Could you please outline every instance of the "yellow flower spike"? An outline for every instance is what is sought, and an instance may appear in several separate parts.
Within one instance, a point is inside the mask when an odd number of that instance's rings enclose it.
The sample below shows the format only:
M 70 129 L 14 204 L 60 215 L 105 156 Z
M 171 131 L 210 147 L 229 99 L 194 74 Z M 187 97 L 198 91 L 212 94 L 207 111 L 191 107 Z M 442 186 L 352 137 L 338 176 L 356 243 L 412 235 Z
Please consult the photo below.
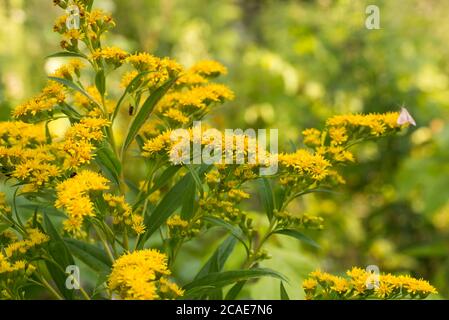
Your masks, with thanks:
M 63 208 L 66 212 L 69 218 L 68 222 L 64 222 L 64 229 L 73 234 L 81 231 L 82 223 L 85 217 L 94 216 L 94 206 L 89 196 L 89 192 L 94 191 L 104 191 L 109 189 L 108 185 L 108 180 L 102 176 L 94 172 L 86 170 L 83 170 L 74 177 L 68 179 L 58 184 L 56 188 L 57 195 L 57 199 L 55 203 L 55 208 Z
M 142 300 L 149 300 L 173 298 L 183 295 L 183 291 L 178 288 L 175 284 L 168 281 L 164 276 L 171 275 L 167 265 L 167 256 L 154 249 L 145 249 L 124 254 L 115 261 L 110 275 L 108 279 L 108 286 L 111 291 L 117 293 L 121 299 Z
M 92 58 L 97 61 L 103 58 L 105 62 L 112 65 L 116 68 L 122 65 L 125 61 L 129 55 L 128 53 L 120 48 L 116 47 L 106 47 L 102 49 L 98 49 L 92 54 Z
M 376 280 L 372 282 L 373 288 L 368 289 L 367 281 L 370 274 L 362 268 L 354 267 L 346 272 L 349 279 L 322 272 L 318 270 L 310 273 L 310 278 L 303 282 L 303 288 L 308 299 L 332 298 L 333 294 L 337 295 L 333 298 L 344 299 L 389 299 L 393 298 L 398 299 L 410 298 L 415 299 L 421 299 L 426 297 L 430 294 L 437 294 L 437 290 L 427 281 L 406 275 L 395 276 L 390 274 L 380 274 Z
M 227 73 L 227 69 L 223 65 L 216 61 L 208 60 L 203 60 L 205 61 L 200 61 L 190 68 L 189 72 L 200 75 L 200 76 L 211 77 L 215 77 L 221 75 L 226 75 Z
M 304 137 L 304 144 L 305 144 L 312 147 L 319 146 L 321 143 L 321 131 L 318 130 L 314 128 L 310 128 L 303 131 L 302 134 Z

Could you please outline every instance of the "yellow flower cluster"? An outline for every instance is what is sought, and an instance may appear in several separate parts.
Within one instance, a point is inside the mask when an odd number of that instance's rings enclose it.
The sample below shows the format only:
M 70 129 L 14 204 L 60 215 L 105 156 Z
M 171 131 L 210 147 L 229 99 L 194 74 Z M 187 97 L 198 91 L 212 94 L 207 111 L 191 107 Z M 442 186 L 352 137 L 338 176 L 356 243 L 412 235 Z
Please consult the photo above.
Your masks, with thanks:
M 173 215 L 168 219 L 166 223 L 169 228 L 184 228 L 188 227 L 189 224 L 188 221 L 184 220 L 178 215 Z
M 93 204 L 90 197 L 90 192 L 108 190 L 108 180 L 102 176 L 94 172 L 87 170 L 83 170 L 74 177 L 68 179 L 58 184 L 56 188 L 57 195 L 57 199 L 55 203 L 55 208 L 63 208 L 67 214 L 68 219 L 64 221 L 64 230 L 75 235 L 82 235 L 82 231 L 81 228 L 85 217 L 91 217 L 95 215 Z
M 144 72 L 148 73 L 142 78 L 141 84 L 145 83 L 151 88 L 164 83 L 171 77 L 177 76 L 183 69 L 181 65 L 175 61 L 169 58 L 160 58 L 147 53 L 137 53 L 129 56 L 126 60 L 129 63 L 139 72 L 126 72 L 122 79 L 122 86 L 131 82 L 138 73 Z
M 205 126 L 201 126 L 201 129 L 193 127 L 184 130 L 185 135 L 176 133 L 172 136 L 174 132 L 170 129 L 158 134 L 157 128 L 149 127 L 144 131 L 150 138 L 144 143 L 142 155 L 149 158 L 153 158 L 170 156 L 170 160 L 174 163 L 178 163 L 185 162 L 184 156 L 188 158 L 189 154 L 182 154 L 182 151 L 190 151 L 190 159 L 194 157 L 193 150 L 188 144 L 194 143 L 214 150 L 213 156 L 218 162 L 225 163 L 239 163 L 235 169 L 235 173 L 245 180 L 256 178 L 250 171 L 269 164 L 269 153 L 260 149 L 256 139 L 251 136 L 245 134 L 235 133 L 232 136 L 222 135 L 219 130 Z M 216 153 L 221 153 L 221 156 Z
M 216 61 L 208 60 L 199 61 L 185 72 L 177 79 L 176 84 L 178 86 L 187 86 L 187 87 L 200 85 L 209 82 L 208 78 L 213 78 L 218 76 L 227 74 L 227 69 L 223 65 Z
M 152 157 L 156 155 L 160 152 L 163 151 L 167 152 L 171 149 L 172 145 L 171 137 L 172 131 L 168 130 L 151 139 L 146 141 L 143 147 L 143 150 L 142 155 L 146 157 Z
M 317 216 L 313 216 L 306 214 L 296 215 L 298 214 L 293 214 L 286 210 L 279 211 L 274 209 L 274 215 L 276 219 L 277 223 L 277 227 L 281 229 L 291 228 L 291 227 L 295 228 L 299 228 L 301 227 L 309 229 L 323 229 L 323 218 Z
M 223 65 L 216 61 L 210 60 L 203 60 L 205 61 L 200 61 L 190 68 L 189 72 L 203 76 L 208 77 L 215 77 L 221 75 L 226 75 L 227 73 L 227 69 Z
M 145 233 L 145 226 L 143 222 L 143 217 L 137 214 L 133 214 L 131 206 L 125 201 L 124 196 L 115 196 L 109 193 L 107 193 L 102 196 L 110 208 L 112 215 L 113 219 L 113 223 L 117 225 L 121 224 L 126 226 L 130 226 L 138 235 Z
M 348 278 L 337 276 L 317 270 L 311 273 L 309 278 L 305 280 L 302 285 L 308 299 L 405 299 L 409 298 L 414 299 L 424 299 L 430 294 L 437 294 L 437 290 L 425 280 L 414 278 L 408 275 L 403 275 L 395 276 L 391 274 L 381 274 L 376 276 L 369 272 L 360 268 L 355 267 L 347 271 Z
M 178 215 L 173 215 L 167 220 L 166 224 L 168 228 L 169 232 L 169 239 L 180 239 L 187 240 L 192 238 L 200 232 L 200 227 L 201 227 L 199 222 L 190 223 L 186 220 L 184 220 Z
M 32 248 L 48 241 L 49 237 L 37 229 L 27 229 L 27 238 L 23 240 L 12 243 L 7 246 L 4 251 L 7 258 L 11 257 L 15 254 L 24 254 Z
M 0 254 L 0 280 L 2 275 L 5 274 L 14 273 L 14 275 L 8 275 L 9 278 L 14 278 L 18 284 L 23 276 L 30 275 L 35 269 L 35 267 L 24 259 L 25 254 L 29 255 L 29 251 L 48 241 L 49 237 L 37 229 L 29 228 L 26 231 L 26 236 L 21 240 L 10 242 L 5 246 Z M 17 236 L 13 232 L 6 230 L 1 233 L 2 238 L 5 235 L 12 240 L 16 240 Z M 0 290 L 4 288 L 5 283 L 0 281 Z M 20 274 L 16 273 L 20 272 Z
M 177 123 L 182 124 L 187 124 L 190 120 L 190 118 L 182 113 L 181 111 L 173 108 L 170 108 L 172 109 L 168 109 L 165 113 L 164 111 L 163 116 Z
M 329 168 L 331 167 L 331 163 L 322 156 L 318 154 L 314 154 L 304 149 L 299 149 L 295 152 L 290 154 L 280 154 L 278 158 L 280 166 L 293 169 L 296 175 L 306 178 L 312 179 L 317 181 L 321 181 L 326 178 L 329 174 Z
M 344 180 L 334 168 L 337 164 L 355 162 L 355 157 L 347 148 L 352 144 L 367 138 L 384 136 L 397 131 L 401 127 L 397 123 L 399 115 L 396 111 L 383 114 L 359 114 L 339 115 L 332 117 L 327 120 L 325 129 L 321 131 L 314 128 L 307 129 L 302 132 L 304 144 L 312 149 L 299 149 L 292 153 L 279 155 L 280 175 L 280 184 L 298 186 L 304 188 L 313 184 L 323 183 L 327 181 L 338 184 L 346 182 Z
M 137 71 L 133 70 L 134 71 L 129 71 L 124 74 L 120 82 L 120 87 L 124 89 L 128 87 L 128 86 L 139 74 Z
M 368 114 L 366 115 L 358 114 L 340 115 L 334 116 L 328 119 L 326 124 L 329 128 L 336 127 L 345 128 L 349 130 L 351 129 L 358 128 L 367 129 L 371 135 L 378 136 L 385 134 L 389 130 L 394 129 L 400 127 L 397 122 L 399 116 L 399 112 L 388 112 L 390 113 L 378 114 Z
M 35 125 L 19 121 L 14 121 L 10 122 L 0 122 L 0 147 L 10 148 L 15 146 L 20 148 L 24 148 L 34 146 L 40 144 L 45 143 L 46 139 L 45 132 Z
M 42 186 L 52 179 L 60 175 L 60 170 L 57 164 L 57 157 L 53 154 L 57 151 L 53 145 L 46 145 L 46 138 L 44 129 L 38 125 L 28 124 L 18 121 L 14 122 L 0 122 L 0 162 L 5 172 L 23 182 L 29 183 L 35 186 Z
M 115 23 L 110 15 L 105 13 L 101 10 L 95 9 L 91 11 L 87 11 L 85 6 L 86 4 L 84 0 L 74 0 L 72 4 L 76 4 L 79 10 L 80 24 L 80 29 L 68 29 L 66 22 L 69 17 L 67 14 L 63 15 L 57 19 L 52 30 L 62 35 L 64 39 L 61 42 L 61 47 L 69 51 L 75 52 L 79 51 L 79 41 L 85 42 L 86 47 L 100 48 L 100 44 L 99 42 L 101 35 L 116 25 Z M 69 4 L 66 0 L 54 0 L 54 3 L 64 9 L 66 9 Z
M 54 81 L 50 81 L 41 93 L 22 104 L 18 106 L 14 109 L 12 114 L 14 118 L 18 119 L 27 118 L 25 117 L 35 116 L 40 113 L 47 112 L 51 111 L 56 106 L 63 103 L 66 99 L 64 87 L 60 84 Z
M 65 152 L 66 158 L 65 156 L 64 168 L 68 169 L 72 168 L 76 168 L 82 165 L 87 164 L 92 160 L 95 147 L 94 142 L 98 142 L 102 140 L 104 136 L 102 129 L 109 125 L 109 121 L 101 118 L 83 118 L 80 122 L 73 125 L 68 129 L 65 135 L 65 138 L 61 146 L 61 150 Z
M 80 78 L 80 72 L 83 67 L 84 67 L 84 63 L 82 62 L 78 59 L 72 59 L 68 64 L 60 66 L 51 76 L 59 78 L 63 78 L 68 80 L 72 80 L 75 76 Z M 58 85 L 62 87 L 62 85 L 58 84 Z
M 112 65 L 116 68 L 120 67 L 124 62 L 128 56 L 128 53 L 121 49 L 122 48 L 114 47 L 104 47 L 106 48 L 98 49 L 92 54 L 92 58 L 97 61 L 101 60 L 102 59 L 107 63 Z
M 175 91 L 164 96 L 158 106 L 159 110 L 163 112 L 171 108 L 175 108 L 180 110 L 187 114 L 190 114 L 197 111 L 208 112 L 208 106 L 212 103 L 221 103 L 225 101 L 234 99 L 234 94 L 227 86 L 220 84 L 211 84 L 213 83 L 202 86 L 194 87 L 186 91 Z
M 52 153 L 54 151 L 52 145 L 45 145 L 34 149 L 24 149 L 21 153 L 21 159 L 12 172 L 12 176 L 20 180 L 31 184 L 37 187 L 40 187 L 49 182 L 53 178 L 60 176 L 61 171 L 58 165 L 52 163 L 57 159 Z
M 17 261 L 13 263 L 10 263 L 2 253 L 0 253 L 0 275 L 4 273 L 9 273 L 17 271 L 24 270 L 26 266 L 26 263 L 22 260 Z
M 170 275 L 170 271 L 167 265 L 167 259 L 166 255 L 156 250 L 150 249 L 146 249 L 124 254 L 115 261 L 110 275 L 108 281 L 108 286 L 111 291 L 117 293 L 120 298 L 130 300 L 145 300 L 168 299 L 173 299 L 183 295 L 183 291 L 175 284 L 165 278 Z

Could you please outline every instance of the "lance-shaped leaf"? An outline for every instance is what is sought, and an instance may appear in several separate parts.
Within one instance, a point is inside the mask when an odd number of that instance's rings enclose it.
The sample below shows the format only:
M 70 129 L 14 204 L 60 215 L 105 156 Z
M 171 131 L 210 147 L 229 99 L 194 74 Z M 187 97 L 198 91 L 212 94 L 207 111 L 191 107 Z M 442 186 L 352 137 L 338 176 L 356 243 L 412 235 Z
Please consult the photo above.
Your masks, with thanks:
M 246 244 L 246 239 L 241 229 L 223 220 L 214 217 L 208 216 L 207 216 L 202 219 L 214 225 L 222 227 L 226 229 L 236 238 L 243 244 L 248 254 L 249 252 L 249 248 L 247 242 Z
M 139 247 L 143 245 L 144 241 L 145 241 L 173 214 L 175 210 L 179 208 L 182 204 L 187 194 L 185 190 L 194 184 L 194 181 L 191 173 L 188 173 L 175 184 L 159 203 L 151 214 L 146 216 L 144 222 L 148 229 L 144 235 L 139 243 Z M 203 176 L 211 167 L 210 165 L 202 165 L 197 172 L 199 176 Z
M 273 233 L 275 234 L 279 234 L 289 236 L 297 239 L 312 246 L 316 248 L 320 248 L 320 246 L 313 240 L 306 236 L 300 232 L 296 230 L 292 229 L 281 229 L 283 230 L 278 230 Z
M 234 249 L 237 242 L 237 240 L 234 236 L 230 236 L 224 240 L 216 250 L 211 257 L 201 269 L 195 277 L 195 280 L 203 277 L 210 273 L 214 272 L 218 272 L 222 270 L 226 261 Z
M 86 59 L 88 59 L 87 56 L 81 53 L 71 52 L 64 51 L 62 52 L 58 52 L 54 54 L 52 54 L 46 57 L 46 59 L 50 58 L 63 57 L 76 57 Z
M 74 295 L 74 290 L 70 290 L 66 287 L 66 283 L 67 275 L 65 271 L 68 266 L 75 265 L 74 260 L 70 252 L 65 243 L 60 236 L 56 230 L 48 216 L 45 213 L 44 220 L 47 234 L 49 235 L 50 239 L 48 243 L 48 251 L 50 255 L 54 262 L 46 260 L 46 264 L 47 268 L 57 287 L 63 296 L 67 299 L 73 299 Z
M 112 118 L 112 122 L 116 117 L 120 109 L 121 105 L 125 98 L 128 93 L 135 88 L 135 86 L 143 76 L 153 72 L 155 71 L 145 71 L 143 72 L 138 74 L 128 85 L 122 95 L 119 99 L 114 110 L 114 111 Z
M 104 172 L 107 177 L 111 180 L 117 185 L 119 185 L 119 178 L 121 174 L 122 167 L 114 152 L 112 151 L 110 145 L 105 144 L 97 150 L 96 155 L 96 162 Z
M 290 300 L 290 299 L 286 290 L 282 281 L 280 283 L 280 294 L 281 300 Z
M 97 247 L 88 243 L 74 239 L 67 238 L 63 239 L 71 251 L 74 255 L 88 266 L 94 270 L 102 274 L 108 274 L 110 271 L 112 265 L 110 260 L 107 256 L 104 251 Z
M 143 125 L 149 117 L 157 104 L 172 86 L 176 80 L 176 78 L 173 78 L 154 91 L 145 101 L 140 108 L 137 114 L 131 123 L 126 137 L 123 146 L 122 150 L 122 154 L 124 154 L 132 142 Z
M 265 211 L 269 220 L 271 221 L 273 217 L 273 212 L 276 207 L 275 203 L 275 199 L 272 186 L 270 180 L 266 179 L 267 178 L 263 178 L 259 180 L 259 183 L 260 197 L 265 209 Z
M 62 78 L 54 77 L 50 76 L 49 79 L 57 82 L 62 84 L 67 87 L 72 89 L 82 94 L 98 106 L 99 106 L 98 102 L 84 90 L 77 85 L 73 82 L 69 80 Z
M 283 275 L 276 271 L 266 268 L 252 268 L 254 269 L 236 270 L 232 271 L 218 272 L 210 273 L 205 276 L 195 280 L 188 284 L 183 287 L 187 291 L 191 290 L 197 287 L 206 287 L 221 288 L 239 281 L 263 277 L 271 277 L 279 279 L 284 281 L 288 281 Z

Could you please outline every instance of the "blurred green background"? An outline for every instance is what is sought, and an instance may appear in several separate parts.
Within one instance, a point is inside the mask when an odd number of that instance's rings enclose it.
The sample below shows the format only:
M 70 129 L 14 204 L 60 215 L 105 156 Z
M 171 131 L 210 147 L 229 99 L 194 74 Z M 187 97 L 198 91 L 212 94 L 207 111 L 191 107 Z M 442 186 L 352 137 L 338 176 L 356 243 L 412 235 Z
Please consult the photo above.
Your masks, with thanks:
M 294 208 L 325 218 L 325 230 L 308 234 L 321 244 L 321 250 L 312 250 L 289 239 L 275 238 L 268 248 L 274 258 L 264 264 L 285 273 L 291 280 L 287 290 L 292 298 L 303 298 L 300 282 L 312 269 L 319 268 L 338 273 L 354 266 L 378 265 L 382 272 L 403 272 L 428 279 L 436 286 L 442 297 L 449 298 L 449 129 L 446 124 L 449 117 L 449 40 L 449 1 L 427 0 L 367 1 L 223 0 L 96 0 L 97 5 L 113 13 L 118 27 L 109 35 L 108 42 L 130 51 L 145 50 L 160 56 L 171 56 L 187 66 L 200 59 L 210 58 L 218 60 L 229 68 L 229 75 L 222 79 L 236 92 L 237 99 L 212 113 L 210 121 L 220 128 L 278 128 L 283 150 L 290 150 L 292 144 L 301 146 L 300 132 L 307 127 L 321 127 L 327 117 L 338 113 L 359 112 L 382 112 L 399 109 L 404 104 L 419 124 L 400 136 L 361 145 L 355 150 L 358 157 L 356 165 L 344 169 L 347 182 L 336 194 L 304 197 Z M 46 80 L 45 70 L 53 69 L 55 60 L 47 61 L 43 57 L 58 51 L 59 36 L 52 32 L 53 21 L 62 13 L 48 0 L 0 0 L 0 119 L 7 119 L 11 108 L 42 88 Z M 214 248 L 204 238 L 188 245 L 177 271 L 180 278 L 191 276 Z M 256 298 L 279 298 L 279 283 L 268 278 L 247 287 L 243 294 Z M 365 8 L 370 3 L 380 7 L 380 30 L 365 29 Z M 259 208 L 256 198 L 249 208 Z M 239 264 L 237 257 L 228 267 Z

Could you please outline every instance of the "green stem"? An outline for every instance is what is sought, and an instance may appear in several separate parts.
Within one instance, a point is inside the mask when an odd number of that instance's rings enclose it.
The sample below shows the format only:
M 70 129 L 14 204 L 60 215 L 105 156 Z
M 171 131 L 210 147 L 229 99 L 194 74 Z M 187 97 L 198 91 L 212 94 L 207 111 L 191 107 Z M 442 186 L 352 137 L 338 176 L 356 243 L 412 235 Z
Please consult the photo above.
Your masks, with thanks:
M 253 254 L 247 257 L 247 259 L 243 265 L 243 269 L 246 269 L 251 267 L 256 260 L 258 254 L 261 250 L 263 246 L 270 237 L 271 236 L 276 225 L 276 221 L 277 220 L 273 219 L 270 224 L 269 228 L 255 248 Z
M 113 255 L 109 248 L 108 244 L 102 235 L 97 226 L 94 223 L 92 224 L 103 245 L 107 254 L 110 259 L 113 264 L 115 260 Z
M 128 238 L 127 227 L 125 226 L 123 234 L 123 246 L 126 251 L 129 251 L 129 242 Z
M 64 300 L 64 298 L 49 284 L 43 277 L 39 278 L 39 279 L 44 287 L 45 287 L 59 300 Z

